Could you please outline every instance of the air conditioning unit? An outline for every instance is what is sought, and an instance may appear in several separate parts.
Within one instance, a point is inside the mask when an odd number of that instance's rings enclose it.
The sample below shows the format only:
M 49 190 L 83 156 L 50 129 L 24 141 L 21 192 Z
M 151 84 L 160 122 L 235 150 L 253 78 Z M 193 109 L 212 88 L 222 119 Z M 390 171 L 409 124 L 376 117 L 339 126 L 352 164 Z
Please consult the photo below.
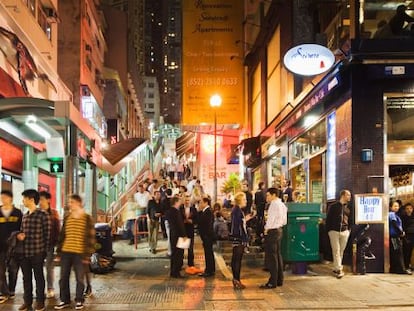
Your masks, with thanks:
M 105 79 L 97 79 L 97 84 L 102 87 L 105 88 L 106 87 L 106 83 Z
M 86 85 L 81 85 L 81 95 L 86 97 L 90 97 L 91 94 L 90 93 L 89 87 Z
M 43 10 L 45 14 L 48 21 L 49 22 L 51 23 L 56 22 L 56 23 L 60 22 L 60 20 L 57 13 L 55 9 L 47 7 L 43 7 Z

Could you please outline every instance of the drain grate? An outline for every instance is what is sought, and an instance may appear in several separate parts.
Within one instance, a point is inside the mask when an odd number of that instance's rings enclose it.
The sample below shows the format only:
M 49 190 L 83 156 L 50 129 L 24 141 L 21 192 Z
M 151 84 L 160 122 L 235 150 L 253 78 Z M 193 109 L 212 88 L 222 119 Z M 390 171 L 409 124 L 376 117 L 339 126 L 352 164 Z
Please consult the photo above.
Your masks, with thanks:
M 149 290 L 141 293 L 125 292 L 115 292 L 97 293 L 94 295 L 94 299 L 93 303 L 102 304 L 145 304 L 158 302 L 162 301 L 168 303 L 181 301 L 181 291 L 173 288 L 168 288 L 163 290 Z
M 187 297 L 192 297 L 199 296 L 202 292 L 204 299 L 210 299 L 217 291 L 221 291 L 222 289 L 218 287 L 192 286 L 181 285 L 177 286 L 173 284 L 171 286 L 167 283 L 162 285 L 154 285 L 144 292 L 139 293 L 128 291 L 117 292 L 113 291 L 101 292 L 96 292 L 94 295 L 93 303 L 104 304 L 142 304 L 157 303 L 161 301 L 167 303 L 172 303 L 181 302 L 184 295 Z

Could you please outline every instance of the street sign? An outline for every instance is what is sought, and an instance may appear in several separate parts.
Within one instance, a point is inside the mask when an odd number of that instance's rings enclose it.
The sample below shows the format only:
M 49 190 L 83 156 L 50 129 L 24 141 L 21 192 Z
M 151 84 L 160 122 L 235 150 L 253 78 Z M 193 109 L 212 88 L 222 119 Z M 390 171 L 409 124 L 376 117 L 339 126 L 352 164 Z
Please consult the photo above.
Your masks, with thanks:
M 51 162 L 50 165 L 50 172 L 55 174 L 59 173 L 63 173 L 64 172 L 64 168 L 63 161 L 58 161 L 60 162 Z

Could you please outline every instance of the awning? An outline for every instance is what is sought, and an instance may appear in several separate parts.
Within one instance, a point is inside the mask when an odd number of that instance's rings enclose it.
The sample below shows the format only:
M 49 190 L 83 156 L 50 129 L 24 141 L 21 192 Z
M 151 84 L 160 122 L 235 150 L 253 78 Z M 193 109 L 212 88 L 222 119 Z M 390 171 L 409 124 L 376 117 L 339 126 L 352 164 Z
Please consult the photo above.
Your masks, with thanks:
M 101 154 L 107 159 L 110 164 L 115 165 L 137 149 L 139 147 L 147 140 L 143 138 L 130 138 L 123 141 L 113 144 L 109 145 L 105 150 L 101 150 Z
M 241 145 L 243 146 L 243 155 L 254 154 L 259 154 L 259 151 L 261 147 L 260 140 L 260 136 L 255 136 L 257 137 L 253 137 L 242 140 L 240 144 Z
M 186 131 L 183 135 L 176 139 L 176 153 L 177 157 L 181 157 L 182 155 L 191 153 L 195 153 L 195 137 L 196 139 L 195 133 Z
M 245 165 L 250 168 L 258 166 L 261 162 L 262 158 L 261 157 L 261 137 L 259 136 L 255 136 L 257 137 L 253 137 L 242 140 L 239 145 L 240 146 L 242 147 L 242 153 L 245 157 L 244 158 Z

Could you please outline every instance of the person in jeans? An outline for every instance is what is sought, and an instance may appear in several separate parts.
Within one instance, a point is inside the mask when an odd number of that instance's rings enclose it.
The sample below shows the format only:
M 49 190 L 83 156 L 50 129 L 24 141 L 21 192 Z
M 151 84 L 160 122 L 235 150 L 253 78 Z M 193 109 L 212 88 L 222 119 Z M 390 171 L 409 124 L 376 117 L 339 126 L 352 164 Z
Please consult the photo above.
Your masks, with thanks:
M 161 194 L 159 190 L 154 190 L 154 199 L 151 199 L 148 203 L 147 211 L 148 223 L 148 240 L 150 251 L 151 253 L 155 254 L 157 246 L 158 238 L 158 234 L 160 223 L 160 218 L 162 214 Z
M 240 279 L 240 275 L 243 253 L 244 255 L 244 250 L 248 242 L 247 223 L 251 216 L 250 214 L 246 215 L 244 214 L 244 210 L 246 206 L 247 202 L 246 195 L 242 192 L 238 192 L 234 197 L 235 205 L 232 209 L 231 216 L 231 230 L 230 234 L 233 246 L 231 264 L 233 276 L 233 285 L 234 289 L 244 289 L 245 285 L 241 283 Z
M 54 307 L 57 310 L 65 309 L 70 307 L 70 294 L 69 279 L 72 266 L 73 267 L 76 279 L 76 295 L 75 300 L 76 302 L 75 309 L 80 310 L 84 308 L 84 294 L 85 286 L 84 282 L 85 278 L 84 264 L 89 262 L 91 255 L 94 251 L 95 235 L 94 224 L 91 216 L 86 213 L 83 207 L 83 203 L 81 197 L 75 193 L 69 196 L 68 205 L 71 212 L 65 217 L 58 241 L 57 252 L 61 267 L 60 280 L 60 303 Z
M 406 270 L 412 268 L 411 263 L 412 251 L 414 247 L 414 207 L 412 203 L 406 203 L 404 206 L 403 212 L 401 216 L 402 223 L 403 229 L 407 237 L 403 241 L 403 246 L 404 262 Z
M 45 281 L 43 269 L 43 265 L 46 253 L 49 249 L 50 241 L 50 232 L 51 224 L 49 215 L 41 209 L 37 208 L 39 201 L 39 193 L 33 189 L 27 189 L 22 193 L 24 206 L 28 208 L 28 212 L 23 216 L 21 231 L 17 236 L 18 240 L 23 241 L 23 257 L 21 265 L 23 276 L 24 296 L 23 294 L 24 302 L 19 308 L 18 311 L 24 311 L 32 309 L 33 297 L 33 292 L 32 275 L 34 274 L 36 285 L 36 304 L 35 311 L 41 311 L 45 310 Z
M 1 200 L 2 204 L 0 207 L 0 294 L 0 304 L 5 303 L 10 298 L 14 298 L 19 266 L 15 259 L 11 259 L 7 260 L 8 240 L 12 233 L 20 230 L 22 219 L 22 212 L 13 206 L 13 195 L 11 191 L 3 190 L 1 193 Z M 8 272 L 8 283 L 6 279 L 6 272 Z
M 47 289 L 46 298 L 54 298 L 55 295 L 54 290 L 54 255 L 55 247 L 57 243 L 57 238 L 59 234 L 60 230 L 60 221 L 58 212 L 50 207 L 51 196 L 50 192 L 42 191 L 38 193 L 40 198 L 39 203 L 39 207 L 43 210 L 49 215 L 51 223 L 50 240 L 50 246 L 46 254 L 46 260 L 45 265 L 46 271 Z
M 350 233 L 352 215 L 349 203 L 351 200 L 351 192 L 348 190 L 342 190 L 340 193 L 340 197 L 338 201 L 331 205 L 328 210 L 326 220 L 326 228 L 330 241 L 332 250 L 334 271 L 333 271 L 337 278 L 342 278 L 344 275 L 342 262 L 344 253 Z
M 390 260 L 390 273 L 405 274 L 410 275 L 412 274 L 411 270 L 407 269 L 405 265 L 404 260 L 403 248 L 402 239 L 406 238 L 406 234 L 403 229 L 402 221 L 398 214 L 400 208 L 400 204 L 396 201 L 390 201 L 389 220 L 389 238 Z
M 265 249 L 265 267 L 270 273 L 270 277 L 267 283 L 260 286 L 263 289 L 271 289 L 283 285 L 284 276 L 283 273 L 283 259 L 281 253 L 281 243 L 283 231 L 283 226 L 287 224 L 287 206 L 280 200 L 281 191 L 272 187 L 267 190 L 266 195 L 266 199 L 269 204 L 268 214 L 264 229 L 265 239 L 264 243 Z

